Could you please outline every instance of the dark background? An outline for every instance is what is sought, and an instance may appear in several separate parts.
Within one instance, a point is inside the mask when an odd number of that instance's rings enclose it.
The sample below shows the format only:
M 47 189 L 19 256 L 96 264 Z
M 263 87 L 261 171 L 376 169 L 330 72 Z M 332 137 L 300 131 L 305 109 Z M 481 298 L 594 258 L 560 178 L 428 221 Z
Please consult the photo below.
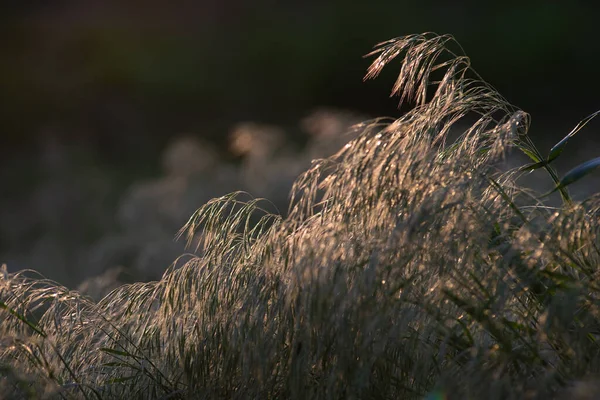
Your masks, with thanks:
M 398 116 L 397 100 L 388 97 L 396 71 L 392 68 L 375 81 L 361 81 L 370 60 L 361 58 L 377 43 L 397 36 L 430 31 L 453 34 L 471 58 L 474 68 L 510 101 L 532 115 L 532 134 L 541 149 L 546 150 L 584 117 L 600 108 L 598 71 L 600 44 L 597 25 L 600 7 L 590 2 L 523 1 L 519 2 L 329 1 L 266 1 L 214 0 L 165 2 L 153 0 L 3 1 L 0 10 L 0 262 L 8 262 L 9 269 L 34 268 L 71 285 L 115 265 L 136 264 L 142 245 L 138 243 L 123 251 L 117 243 L 134 238 L 145 243 L 129 224 L 118 217 L 125 196 L 136 182 L 160 179 L 166 175 L 160 161 L 167 147 L 182 135 L 193 136 L 218 155 L 221 165 L 239 166 L 242 160 L 228 149 L 228 134 L 243 120 L 279 126 L 298 151 L 304 151 L 309 141 L 299 122 L 317 108 L 348 110 L 360 116 Z M 571 144 L 565 169 L 580 160 L 600 155 L 596 122 Z M 108 240 L 121 254 L 90 267 L 90 253 L 109 254 L 102 244 Z M 170 224 L 151 240 L 170 240 L 176 230 Z M 218 189 L 208 189 L 198 200 L 222 194 Z M 236 183 L 252 190 L 241 177 Z M 154 218 L 152 211 L 143 218 Z

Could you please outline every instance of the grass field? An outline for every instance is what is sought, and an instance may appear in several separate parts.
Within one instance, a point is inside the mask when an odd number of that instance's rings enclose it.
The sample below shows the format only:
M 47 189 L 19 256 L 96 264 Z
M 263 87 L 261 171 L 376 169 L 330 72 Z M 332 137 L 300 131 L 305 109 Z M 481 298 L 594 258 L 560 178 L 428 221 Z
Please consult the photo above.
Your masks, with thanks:
M 55 283 L 36 278 L 31 271 L 0 276 L 0 392 L 8 398 L 78 398 L 101 399 L 143 398 L 378 399 L 504 399 L 593 398 L 600 395 L 594 379 L 600 369 L 599 196 L 577 203 L 571 197 L 567 187 L 600 166 L 600 159 L 592 160 L 561 176 L 550 163 L 568 149 L 567 142 L 596 115 L 590 115 L 544 157 L 528 137 L 529 116 L 509 103 L 470 68 L 470 61 L 451 37 L 426 34 L 394 39 L 376 46 L 366 78 L 373 78 L 395 58 L 402 67 L 391 92 L 415 107 L 399 119 L 377 119 L 355 126 L 358 136 L 332 157 L 316 161 L 295 183 L 288 217 L 271 214 L 269 202 L 238 193 L 215 199 L 200 208 L 179 233 L 192 247 L 182 268 L 168 270 L 160 281 L 122 286 L 97 303 Z M 520 176 L 537 169 L 557 187 L 553 193 L 539 193 L 520 184 Z M 511 151 L 526 154 L 531 163 L 517 169 L 504 169 L 504 157 Z M 457 139 L 448 136 L 467 121 L 471 124 Z

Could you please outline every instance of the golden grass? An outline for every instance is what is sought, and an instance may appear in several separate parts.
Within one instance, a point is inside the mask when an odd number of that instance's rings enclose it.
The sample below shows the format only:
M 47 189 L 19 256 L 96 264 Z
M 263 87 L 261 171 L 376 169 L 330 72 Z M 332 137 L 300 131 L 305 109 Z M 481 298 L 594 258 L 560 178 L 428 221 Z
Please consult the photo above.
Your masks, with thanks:
M 197 252 L 182 268 L 168 270 L 160 281 L 122 286 L 97 303 L 53 282 L 29 278 L 26 273 L 6 274 L 0 280 L 0 390 L 9 397 L 108 398 L 304 398 L 419 399 L 436 390 L 452 399 L 494 399 L 551 398 L 577 381 L 599 372 L 598 229 L 600 196 L 575 204 L 562 184 L 563 206 L 551 209 L 542 197 L 517 182 L 525 170 L 503 171 L 503 156 L 514 147 L 525 152 L 536 164 L 527 169 L 545 168 L 558 187 L 560 177 L 527 137 L 529 115 L 512 106 L 471 69 L 469 60 L 451 37 L 426 34 L 394 39 L 377 46 L 366 78 L 374 77 L 395 58 L 402 58 L 401 70 L 392 92 L 415 107 L 399 119 L 378 119 L 355 126 L 358 136 L 330 158 L 316 161 L 295 183 L 288 218 L 270 214 L 270 204 L 238 192 L 209 202 L 193 215 L 181 232 Z M 475 120 L 455 142 L 447 139 L 451 128 L 464 120 Z

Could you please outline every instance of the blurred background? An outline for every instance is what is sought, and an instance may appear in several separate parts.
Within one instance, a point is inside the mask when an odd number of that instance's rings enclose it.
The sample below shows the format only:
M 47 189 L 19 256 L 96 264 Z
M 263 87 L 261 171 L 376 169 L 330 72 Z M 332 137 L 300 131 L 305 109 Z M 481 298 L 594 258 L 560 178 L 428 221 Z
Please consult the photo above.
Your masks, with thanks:
M 362 58 L 376 43 L 402 35 L 429 31 L 453 34 L 471 58 L 474 68 L 510 101 L 532 115 L 532 136 L 544 152 L 573 128 L 578 121 L 600 108 L 598 5 L 581 1 L 468 2 L 300 0 L 276 1 L 206 0 L 177 2 L 126 0 L 3 0 L 0 11 L 0 263 L 7 263 L 9 271 L 31 268 L 70 287 L 78 287 L 95 296 L 106 289 L 106 282 L 157 279 L 183 250 L 183 243 L 173 241 L 174 235 L 195 209 L 213 197 L 239 189 L 270 200 L 285 214 L 289 189 L 294 178 L 315 158 L 330 155 L 348 139 L 342 135 L 349 125 L 374 116 L 400 116 L 396 100 L 388 97 L 396 71 L 393 67 L 376 80 L 363 83 L 362 79 L 370 60 Z M 600 156 L 599 122 L 594 121 L 569 144 L 568 156 L 557 165 L 562 173 L 583 160 Z M 598 180 L 590 179 L 576 187 L 583 196 L 599 190 Z

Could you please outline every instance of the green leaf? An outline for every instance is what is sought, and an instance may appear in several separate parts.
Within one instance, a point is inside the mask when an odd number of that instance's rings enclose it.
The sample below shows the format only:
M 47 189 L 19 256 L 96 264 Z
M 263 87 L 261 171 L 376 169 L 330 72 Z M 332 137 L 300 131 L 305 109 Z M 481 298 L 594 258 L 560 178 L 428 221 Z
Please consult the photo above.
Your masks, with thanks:
M 517 144 L 516 147 L 518 148 L 526 155 L 535 163 L 537 163 L 542 162 L 541 158 L 537 155 L 535 151 L 529 148 L 529 147 L 522 144 Z
M 30 321 L 24 316 L 19 313 L 2 301 L 0 301 L 0 309 L 4 309 L 5 310 L 18 319 L 27 325 L 34 331 L 41 336 L 45 338 L 47 336 L 43 331 L 41 328 L 37 327 L 34 323 Z
M 510 208 L 512 208 L 522 221 L 527 225 L 528 221 L 526 217 L 518 207 L 512 200 L 510 197 L 504 190 L 500 184 L 490 177 L 483 175 L 488 181 L 496 190 L 501 196 L 504 201 L 508 204 Z
M 102 366 L 107 367 L 125 367 L 132 368 L 138 370 L 140 369 L 136 367 L 124 362 L 106 362 L 108 363 L 103 363 Z
M 572 137 L 579 131 L 591 120 L 599 114 L 600 114 L 600 110 L 592 114 L 591 114 L 578 123 L 576 127 L 568 134 L 554 146 L 551 148 L 550 153 L 548 157 L 548 162 L 550 162 L 557 158 L 562 152 L 565 146 L 570 139 Z
M 571 170 L 562 178 L 557 186 L 551 191 L 541 197 L 545 197 L 577 181 L 592 172 L 596 169 L 600 167 L 600 157 L 596 158 L 583 163 Z
M 108 348 L 100 348 L 99 350 L 110 354 L 122 356 L 127 357 L 132 357 L 136 358 L 133 355 L 127 352 L 117 350 Z
M 543 167 L 548 164 L 547 163 L 546 161 L 539 161 L 541 162 L 531 163 L 519 168 L 518 171 L 518 172 L 529 171 L 531 172 L 532 171 Z
M 454 143 L 450 146 L 442 150 L 438 155 L 438 159 L 439 161 L 443 161 L 450 156 L 450 154 L 456 150 L 459 146 L 460 142 L 455 142 L 457 143 Z
M 136 375 L 131 375 L 133 376 L 128 376 L 117 378 L 113 378 L 106 381 L 106 383 L 111 384 L 116 384 L 125 382 L 132 379 L 138 378 L 138 376 Z

